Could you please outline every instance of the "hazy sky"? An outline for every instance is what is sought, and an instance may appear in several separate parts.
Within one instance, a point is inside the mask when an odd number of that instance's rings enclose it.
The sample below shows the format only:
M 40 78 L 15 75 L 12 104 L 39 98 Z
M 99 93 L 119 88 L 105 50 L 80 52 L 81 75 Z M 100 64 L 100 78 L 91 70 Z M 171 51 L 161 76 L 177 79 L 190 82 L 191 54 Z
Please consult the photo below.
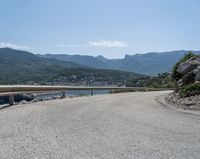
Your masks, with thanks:
M 106 57 L 113 58 L 123 57 L 126 54 L 131 54 L 157 51 L 180 50 L 184 49 L 189 50 L 200 50 L 200 0 L 0 0 L 0 47 L 9 47 L 26 50 L 37 53 L 55 53 L 78 54 L 84 54 L 96 56 L 100 54 Z

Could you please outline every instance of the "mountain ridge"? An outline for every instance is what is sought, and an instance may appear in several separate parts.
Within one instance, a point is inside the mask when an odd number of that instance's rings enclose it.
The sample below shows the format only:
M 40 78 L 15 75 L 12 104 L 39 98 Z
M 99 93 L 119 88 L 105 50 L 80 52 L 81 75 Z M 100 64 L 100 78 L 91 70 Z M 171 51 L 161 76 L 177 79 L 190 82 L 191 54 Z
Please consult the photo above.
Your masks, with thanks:
M 174 51 L 156 52 L 152 52 L 141 54 L 137 54 L 131 55 L 125 54 L 124 58 L 118 59 L 108 59 L 101 55 L 98 56 L 80 55 L 56 54 L 51 54 L 37 55 L 39 56 L 47 58 L 51 58 L 63 61 L 69 62 L 76 62 L 74 63 L 85 65 L 93 68 L 110 69 L 126 71 L 149 75 L 156 75 L 160 73 L 169 72 L 177 61 L 189 51 L 185 50 L 178 50 Z M 191 51 L 196 54 L 200 54 L 200 51 Z
M 52 85 L 56 84 L 57 85 L 64 85 L 71 82 L 77 83 L 79 84 L 80 82 L 92 84 L 96 82 L 102 82 L 112 84 L 123 84 L 125 79 L 132 78 L 142 77 L 144 76 L 131 72 L 120 71 L 114 70 L 107 70 L 91 68 L 87 67 L 83 65 L 72 62 L 67 62 L 54 59 L 49 59 L 42 57 L 40 57 L 32 53 L 25 51 L 16 50 L 8 48 L 0 48 L 0 84 L 40 84 L 44 85 L 48 84 Z

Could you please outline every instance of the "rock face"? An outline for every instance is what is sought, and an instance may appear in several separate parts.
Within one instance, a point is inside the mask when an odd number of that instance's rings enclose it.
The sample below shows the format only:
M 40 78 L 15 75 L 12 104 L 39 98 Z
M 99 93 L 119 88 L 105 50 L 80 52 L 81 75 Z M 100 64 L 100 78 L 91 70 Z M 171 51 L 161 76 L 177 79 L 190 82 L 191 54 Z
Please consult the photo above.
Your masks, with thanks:
M 194 110 L 199 110 L 200 112 L 200 92 L 198 89 L 199 84 L 195 84 L 198 83 L 200 83 L 200 56 L 195 56 L 184 62 L 180 63 L 179 67 L 176 70 L 177 75 L 176 78 L 177 82 L 176 84 L 176 88 L 175 92 L 171 93 L 166 99 L 169 103 L 174 104 L 175 107 L 180 108 Z M 188 87 L 183 88 L 185 86 L 192 83 L 193 84 Z M 186 88 L 188 89 L 187 92 L 186 90 L 185 92 Z
M 194 74 L 195 72 L 196 76 L 195 80 L 196 82 L 200 82 L 200 66 L 198 66 L 196 70 L 195 68 Z
M 200 57 L 192 57 L 192 58 L 180 64 L 180 65 L 177 70 L 177 71 L 181 76 L 182 77 L 177 83 L 177 89 L 178 91 L 181 87 L 191 83 L 199 83 L 200 81 Z
M 183 86 L 183 82 L 181 78 L 180 80 L 178 80 L 176 85 L 177 89 L 176 87 L 176 91 L 177 93 L 179 89 Z
M 194 69 L 196 69 L 199 65 L 200 67 L 200 58 L 198 57 L 194 57 L 190 59 L 180 64 L 180 65 L 177 70 L 177 72 L 183 75 L 185 75 L 192 71 L 194 71 Z
M 183 76 L 182 79 L 183 85 L 188 85 L 186 84 L 194 83 L 196 78 L 196 76 L 194 72 L 192 71 L 188 73 Z

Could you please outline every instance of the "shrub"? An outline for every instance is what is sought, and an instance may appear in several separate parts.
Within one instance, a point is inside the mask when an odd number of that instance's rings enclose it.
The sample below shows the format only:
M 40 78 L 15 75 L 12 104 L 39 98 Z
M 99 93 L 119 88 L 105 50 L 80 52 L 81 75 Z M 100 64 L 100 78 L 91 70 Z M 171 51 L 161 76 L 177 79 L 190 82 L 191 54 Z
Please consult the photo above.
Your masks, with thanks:
M 161 74 L 158 74 L 158 76 L 152 77 L 148 79 L 150 80 L 147 80 L 144 86 L 148 87 L 157 88 L 175 88 L 175 85 L 173 79 L 171 78 L 171 74 L 169 73 L 165 73 Z
M 193 52 L 189 52 L 183 57 L 174 65 L 172 73 L 172 78 L 177 81 L 182 78 L 182 75 L 181 74 L 177 72 L 177 70 L 181 63 L 186 61 L 193 57 L 197 57 L 198 56 L 192 53 Z
M 190 84 L 185 86 L 180 89 L 180 94 L 179 92 L 180 97 L 187 97 L 191 96 L 198 95 L 200 94 L 200 84 L 198 83 L 192 83 L 194 84 Z

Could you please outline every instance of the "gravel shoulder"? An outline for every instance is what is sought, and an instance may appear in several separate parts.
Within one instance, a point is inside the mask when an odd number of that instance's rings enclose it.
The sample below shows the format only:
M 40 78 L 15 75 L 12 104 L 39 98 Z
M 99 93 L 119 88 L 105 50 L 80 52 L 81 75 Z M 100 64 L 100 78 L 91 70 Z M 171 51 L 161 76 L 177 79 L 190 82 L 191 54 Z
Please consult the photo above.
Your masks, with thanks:
M 171 93 L 165 98 L 168 103 L 174 105 L 174 107 L 179 108 L 177 109 L 192 110 L 200 111 L 200 95 L 193 96 L 182 98 L 179 97 L 178 93 L 175 93 L 173 92 Z
M 12 158 L 16 159 L 49 158 L 61 159 L 66 158 L 79 159 L 130 159 L 134 158 L 151 159 L 170 158 L 193 159 L 199 159 L 200 153 L 199 151 L 200 147 L 200 116 L 175 111 L 164 106 L 156 101 L 157 97 L 165 96 L 171 91 L 163 91 L 159 92 L 139 92 L 118 94 L 100 95 L 89 97 L 85 97 L 71 98 L 34 103 L 23 105 L 19 105 L 0 110 L 0 158 L 4 159 L 8 159 Z

